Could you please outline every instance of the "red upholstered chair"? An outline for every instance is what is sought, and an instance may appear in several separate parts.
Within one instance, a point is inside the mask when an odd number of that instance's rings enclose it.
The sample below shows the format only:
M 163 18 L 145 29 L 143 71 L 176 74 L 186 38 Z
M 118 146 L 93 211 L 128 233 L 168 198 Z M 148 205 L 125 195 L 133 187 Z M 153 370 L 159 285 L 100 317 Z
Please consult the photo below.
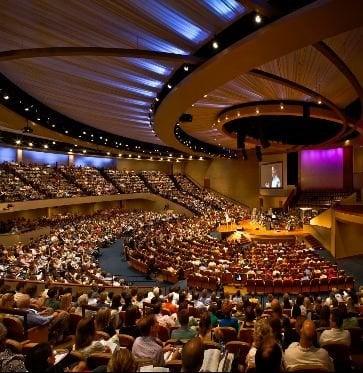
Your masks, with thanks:
M 134 338 L 131 336 L 124 334 L 120 334 L 118 335 L 119 339 L 120 347 L 124 347 L 131 351 L 134 342 Z
M 337 285 L 338 289 L 346 289 L 346 277 L 344 276 L 340 276 L 339 278 L 338 276 Z
M 267 279 L 263 282 L 265 283 L 265 293 L 267 294 L 271 294 L 269 293 L 273 294 L 274 292 L 273 283 L 271 279 Z
M 250 344 L 240 341 L 231 341 L 226 344 L 226 349 L 229 353 L 233 353 L 235 358 L 237 358 L 240 365 L 241 365 L 245 364 L 246 357 L 248 353 L 250 348 Z
M 219 330 L 221 337 L 221 338 L 225 344 L 226 343 L 230 341 L 234 341 L 237 340 L 237 332 L 235 328 L 231 327 L 221 327 L 217 330 Z
M 332 288 L 337 287 L 338 282 L 338 278 L 336 277 L 332 277 L 331 279 L 330 277 L 328 284 L 329 282 L 329 292 Z
M 328 293 L 329 292 L 329 288 L 328 279 L 326 278 L 322 278 L 321 280 L 320 278 L 319 285 L 319 291 L 324 293 Z
M 302 292 L 301 287 L 301 280 L 299 279 L 295 279 L 291 282 L 293 283 L 292 291 L 290 292 L 292 295 L 296 295 L 301 293 Z
M 283 289 L 283 293 L 286 293 L 291 294 L 293 290 L 293 284 L 292 280 L 288 279 L 283 279 L 282 283 Z
M 310 291 L 313 293 L 318 294 L 320 290 L 319 279 L 317 278 L 315 278 L 310 281 Z
M 304 294 L 309 294 L 310 292 L 310 280 L 306 279 L 302 280 L 301 281 L 301 292 Z
M 169 329 L 164 326 L 160 325 L 158 325 L 158 337 L 161 341 L 166 342 L 170 337 L 170 333 Z
M 281 279 L 275 279 L 274 281 L 273 279 L 274 294 L 283 294 L 283 290 L 282 281 Z
M 253 337 L 254 329 L 252 328 L 242 328 L 239 330 L 238 339 L 240 341 L 248 343 L 251 346 L 253 342 Z
M 354 278 L 351 276 L 347 276 L 346 279 L 345 285 L 346 289 L 354 289 Z
M 255 290 L 256 294 L 260 295 L 265 294 L 265 285 L 263 280 L 261 279 L 256 279 L 255 282 Z
M 247 292 L 250 293 L 254 293 L 255 291 L 255 280 L 253 279 L 247 279 Z

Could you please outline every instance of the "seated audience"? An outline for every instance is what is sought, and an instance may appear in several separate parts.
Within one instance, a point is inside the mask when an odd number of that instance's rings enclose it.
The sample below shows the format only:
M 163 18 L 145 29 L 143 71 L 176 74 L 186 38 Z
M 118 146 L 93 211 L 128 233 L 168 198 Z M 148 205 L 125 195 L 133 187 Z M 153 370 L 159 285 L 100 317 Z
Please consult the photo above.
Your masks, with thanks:
M 232 314 L 233 304 L 228 301 L 227 301 L 223 303 L 222 308 L 222 312 L 223 316 L 222 317 L 219 321 L 219 326 L 222 327 L 233 327 L 238 333 L 239 326 L 238 321 L 236 318 L 232 317 Z
M 97 352 L 106 352 L 110 351 L 109 345 L 106 344 L 96 338 L 96 330 L 94 320 L 91 318 L 86 318 L 79 321 L 76 330 L 75 343 L 73 349 L 79 352 L 85 359 L 91 354 Z M 119 344 L 118 335 L 116 334 L 108 340 L 115 344 Z
M 106 371 L 111 373 L 115 372 L 119 373 L 123 373 L 136 372 L 138 367 L 138 366 L 132 354 L 129 350 L 125 348 L 116 349 L 113 353 L 107 365 Z
M 328 344 L 343 344 L 349 347 L 351 343 L 351 339 L 350 332 L 342 328 L 343 324 L 343 315 L 339 308 L 335 308 L 331 310 L 330 319 L 330 329 L 322 332 L 320 336 L 319 341 L 320 347 Z
M 140 332 L 141 336 L 136 338 L 132 348 L 132 353 L 135 359 L 143 365 L 147 365 L 151 364 L 155 366 L 164 366 L 164 352 L 171 348 L 163 348 L 161 342 L 156 338 L 158 325 L 154 316 L 155 315 L 149 315 L 145 316 L 139 320 L 138 325 Z
M 262 344 L 265 339 L 272 336 L 272 330 L 267 319 L 260 319 L 258 320 L 257 320 L 254 327 L 253 342 L 252 346 L 249 351 L 246 357 L 246 364 L 248 368 L 254 368 L 255 366 L 255 356 L 257 349 L 261 347 Z
M 292 343 L 285 351 L 284 358 L 286 369 L 288 371 L 292 371 L 300 369 L 322 369 L 330 372 L 334 372 L 334 365 L 327 351 L 321 348 L 316 348 L 313 344 L 316 337 L 316 332 L 314 323 L 310 320 L 306 320 L 303 324 L 300 334 L 300 341 Z
M 0 372 L 26 372 L 27 370 L 25 366 L 24 357 L 23 355 L 14 353 L 11 349 L 6 346 L 5 343 L 7 335 L 7 330 L 1 321 L 0 323 Z
M 199 330 L 198 328 L 199 335 L 198 335 L 202 342 L 211 342 L 213 341 L 213 337 L 211 321 L 211 317 L 209 313 L 210 312 L 203 312 L 201 316 L 200 315 L 199 326 Z
M 182 366 L 182 371 L 188 373 L 196 372 L 200 371 L 203 363 L 204 355 L 204 349 L 203 344 L 200 338 L 193 338 L 186 343 L 183 347 L 181 354 Z
M 283 372 L 282 365 L 282 352 L 280 347 L 272 337 L 267 337 L 262 343 L 260 347 L 257 350 L 255 356 L 255 361 L 256 373 L 263 373 L 267 372 L 272 373 L 278 373 Z
M 138 326 L 137 325 L 137 321 L 141 316 L 139 309 L 136 306 L 128 308 L 125 314 L 124 326 L 121 326 L 119 330 L 120 334 L 124 334 L 129 335 L 135 338 L 139 337 L 140 335 L 140 330 Z
M 189 316 L 188 309 L 181 309 L 183 310 L 179 310 L 178 315 L 177 315 L 180 326 L 179 328 L 172 331 L 171 338 L 173 339 L 185 341 L 183 340 L 189 340 L 195 337 L 197 333 L 189 327 Z

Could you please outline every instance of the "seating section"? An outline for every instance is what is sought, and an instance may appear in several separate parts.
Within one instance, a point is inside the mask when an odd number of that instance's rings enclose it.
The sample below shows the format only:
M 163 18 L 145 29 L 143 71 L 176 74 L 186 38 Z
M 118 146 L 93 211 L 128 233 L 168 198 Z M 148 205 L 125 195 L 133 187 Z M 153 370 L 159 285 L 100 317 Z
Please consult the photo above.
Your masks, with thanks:
M 172 201 L 180 204 L 193 211 L 197 213 L 202 213 L 207 209 L 211 207 L 198 198 L 190 194 L 186 191 L 178 189 L 174 183 L 171 177 L 159 171 L 142 171 L 141 174 L 145 179 L 147 183 L 152 187 L 152 191 Z
M 347 197 L 352 194 L 352 191 L 336 190 L 304 190 L 299 193 L 297 197 L 296 206 L 301 207 L 328 207 L 337 202 Z
M 5 164 L 0 164 L 0 202 L 12 202 L 28 200 L 37 200 L 45 198 L 43 194 L 22 180 L 12 172 L 9 164 L 3 163 Z
M 66 177 L 77 185 L 87 193 L 87 194 L 96 196 L 101 195 L 110 195 L 119 194 L 118 190 L 108 181 L 103 177 L 98 169 L 89 167 L 81 167 L 65 166 L 61 166 L 60 169 Z
M 49 198 L 69 198 L 82 195 L 84 194 L 81 189 L 66 179 L 57 167 L 29 164 L 20 164 L 14 163 L 9 165 L 16 174 Z
M 112 169 L 108 169 L 103 172 L 122 193 L 148 193 L 149 191 L 145 184 L 138 174 L 134 171 L 121 171 Z

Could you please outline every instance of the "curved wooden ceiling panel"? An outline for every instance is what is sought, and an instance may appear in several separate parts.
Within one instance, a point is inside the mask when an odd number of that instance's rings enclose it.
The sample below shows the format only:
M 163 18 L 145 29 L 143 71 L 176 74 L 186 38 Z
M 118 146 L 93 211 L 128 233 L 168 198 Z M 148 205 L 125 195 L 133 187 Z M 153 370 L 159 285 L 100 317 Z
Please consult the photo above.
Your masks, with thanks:
M 15 11 L 14 0 L 3 0 L 0 9 L 0 51 L 30 48 L 61 47 L 91 47 L 132 48 L 180 54 L 190 54 L 247 11 L 237 0 L 202 0 L 198 1 L 180 0 L 91 0 L 47 0 L 39 1 L 17 0 Z M 181 64 L 129 58 L 95 57 L 57 57 L 55 58 L 35 58 L 0 63 L 0 71 L 21 88 L 48 106 L 73 119 L 116 134 L 144 141 L 160 143 L 149 127 L 148 110 L 157 92 L 170 75 Z

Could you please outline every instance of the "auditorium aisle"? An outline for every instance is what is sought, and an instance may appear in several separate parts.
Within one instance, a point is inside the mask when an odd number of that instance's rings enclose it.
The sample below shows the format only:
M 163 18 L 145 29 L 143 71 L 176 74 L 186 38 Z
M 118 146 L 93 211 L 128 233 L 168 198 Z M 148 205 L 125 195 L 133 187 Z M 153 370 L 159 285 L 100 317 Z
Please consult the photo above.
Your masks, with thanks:
M 123 260 L 124 256 L 124 248 L 122 239 L 115 241 L 110 247 L 101 249 L 100 252 L 99 264 L 102 269 L 103 270 L 110 274 L 121 277 L 125 279 L 125 281 L 131 281 L 133 284 L 141 286 L 142 285 L 153 286 L 160 285 L 160 283 L 156 281 L 152 280 L 147 280 L 144 275 L 135 270 L 129 266 L 127 262 Z M 180 281 L 179 284 L 181 287 L 185 287 L 185 281 Z M 166 284 L 162 282 L 161 286 L 166 286 Z

